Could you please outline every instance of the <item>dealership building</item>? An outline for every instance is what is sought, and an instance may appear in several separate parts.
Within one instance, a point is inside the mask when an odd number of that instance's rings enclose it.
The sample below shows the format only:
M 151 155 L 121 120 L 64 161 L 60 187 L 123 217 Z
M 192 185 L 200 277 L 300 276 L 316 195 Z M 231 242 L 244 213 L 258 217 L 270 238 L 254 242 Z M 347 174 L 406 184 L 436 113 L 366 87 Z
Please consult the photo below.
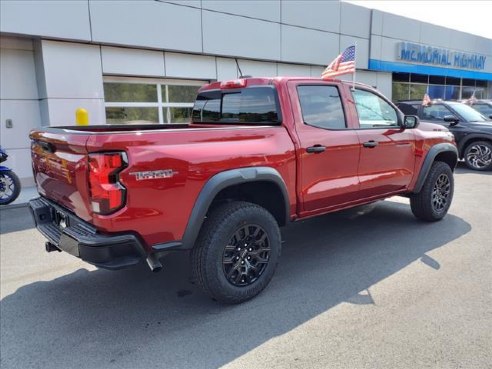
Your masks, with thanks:
M 277 0 L 251 1 L 231 0 L 139 1 L 68 0 L 50 1 L 0 1 L 0 104 L 1 145 L 10 155 L 7 164 L 17 172 L 25 186 L 33 183 L 30 162 L 29 131 L 34 128 L 75 124 L 75 112 L 79 107 L 88 110 L 90 124 L 109 124 L 125 122 L 146 121 L 158 124 L 187 122 L 196 90 L 208 81 L 238 78 L 240 74 L 256 76 L 300 76 L 319 77 L 325 66 L 348 46 L 356 44 L 356 80 L 374 86 L 394 100 L 421 99 L 427 91 L 432 98 L 463 99 L 474 95 L 478 98 L 492 98 L 492 40 L 403 17 L 342 2 Z

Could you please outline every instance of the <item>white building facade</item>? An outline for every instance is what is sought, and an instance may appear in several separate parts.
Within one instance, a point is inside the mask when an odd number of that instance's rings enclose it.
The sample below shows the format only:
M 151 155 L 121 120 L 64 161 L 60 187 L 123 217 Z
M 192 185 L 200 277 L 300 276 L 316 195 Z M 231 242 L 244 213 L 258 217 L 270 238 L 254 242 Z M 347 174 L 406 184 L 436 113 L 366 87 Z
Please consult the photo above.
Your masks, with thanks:
M 326 65 L 347 47 L 355 43 L 357 50 L 357 80 L 376 87 L 394 100 L 421 99 L 426 91 L 434 98 L 458 99 L 470 97 L 474 93 L 477 98 L 492 98 L 492 40 L 375 10 L 335 1 L 251 0 L 212 1 L 208 0 L 166 1 L 162 0 L 120 1 L 89 0 L 32 1 L 0 1 L 0 124 L 1 144 L 11 155 L 7 164 L 17 172 L 24 185 L 32 184 L 29 132 L 33 128 L 75 124 L 75 109 L 84 107 L 89 113 L 90 124 L 107 124 L 131 121 L 145 121 L 163 124 L 186 122 L 193 104 L 194 95 L 199 86 L 210 81 L 238 78 L 238 65 L 243 74 L 264 77 L 285 75 L 318 77 Z

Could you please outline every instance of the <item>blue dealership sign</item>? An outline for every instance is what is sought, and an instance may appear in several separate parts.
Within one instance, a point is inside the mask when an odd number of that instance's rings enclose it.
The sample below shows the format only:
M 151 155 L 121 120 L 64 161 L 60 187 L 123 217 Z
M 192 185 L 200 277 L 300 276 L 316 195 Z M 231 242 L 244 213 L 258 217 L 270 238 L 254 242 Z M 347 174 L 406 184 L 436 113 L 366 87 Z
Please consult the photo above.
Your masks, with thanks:
M 398 58 L 405 61 L 422 64 L 428 64 L 440 66 L 445 66 L 455 68 L 483 70 L 485 67 L 486 56 L 478 54 L 467 53 L 449 50 L 450 49 L 439 48 L 407 42 L 399 42 L 398 47 Z

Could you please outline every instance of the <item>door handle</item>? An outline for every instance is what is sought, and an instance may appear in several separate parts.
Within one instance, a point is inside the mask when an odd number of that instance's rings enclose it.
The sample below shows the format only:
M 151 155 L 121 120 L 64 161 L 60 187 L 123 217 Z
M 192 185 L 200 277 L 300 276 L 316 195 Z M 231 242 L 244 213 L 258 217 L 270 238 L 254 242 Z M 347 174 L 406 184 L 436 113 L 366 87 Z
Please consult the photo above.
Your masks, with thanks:
M 306 148 L 306 152 L 309 153 L 316 153 L 316 154 L 324 152 L 326 149 L 326 147 L 318 144 L 319 145 L 316 145 L 309 147 Z
M 379 143 L 373 140 L 369 140 L 371 141 L 365 142 L 364 141 L 363 146 L 367 148 L 373 148 L 377 146 L 378 144 Z

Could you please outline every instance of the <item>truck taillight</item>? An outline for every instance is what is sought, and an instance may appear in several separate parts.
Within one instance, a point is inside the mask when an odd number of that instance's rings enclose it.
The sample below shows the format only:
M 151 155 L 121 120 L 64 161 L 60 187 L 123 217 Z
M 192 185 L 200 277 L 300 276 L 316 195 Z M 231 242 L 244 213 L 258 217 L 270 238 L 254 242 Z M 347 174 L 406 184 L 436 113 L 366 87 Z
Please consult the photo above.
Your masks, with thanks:
M 119 174 L 127 165 L 126 154 L 123 152 L 110 152 L 108 153 L 99 153 L 89 154 L 89 182 L 90 198 L 93 212 L 104 215 L 117 211 L 125 205 L 126 197 L 126 189 L 119 181 Z
M 247 80 L 243 79 L 235 79 L 237 80 L 233 80 L 225 81 L 221 82 L 220 87 L 222 89 L 227 89 L 242 88 L 246 87 L 247 83 Z

